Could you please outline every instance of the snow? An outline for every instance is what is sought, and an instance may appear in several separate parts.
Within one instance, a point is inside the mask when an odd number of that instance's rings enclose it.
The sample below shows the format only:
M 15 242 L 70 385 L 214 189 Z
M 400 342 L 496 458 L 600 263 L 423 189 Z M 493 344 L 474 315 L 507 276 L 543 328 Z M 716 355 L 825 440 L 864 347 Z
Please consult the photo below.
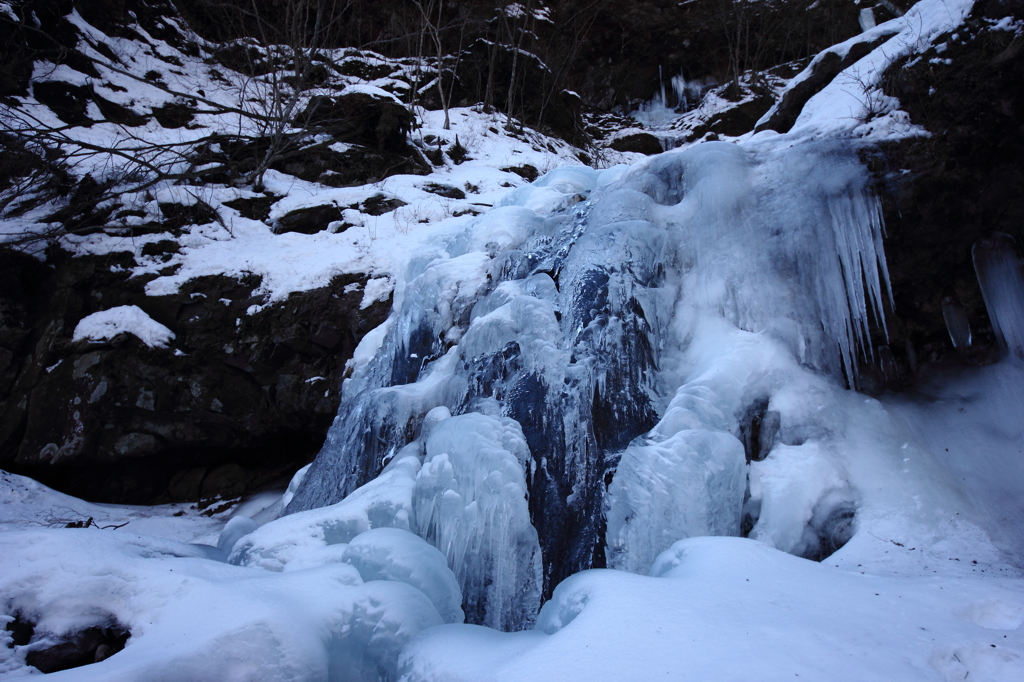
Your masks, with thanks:
M 832 135 L 848 133 L 878 142 L 905 137 L 926 134 L 924 130 L 909 124 L 909 117 L 897 108 L 898 102 L 883 95 L 879 88 L 882 75 L 887 67 L 901 57 L 923 51 L 941 34 L 954 30 L 964 21 L 974 4 L 973 0 L 922 0 L 912 6 L 904 15 L 878 25 L 830 49 L 841 56 L 845 56 L 853 45 L 892 36 L 881 45 L 846 69 L 806 103 L 793 127 L 792 133 L 799 135 Z M 811 74 L 815 62 L 825 57 L 823 52 L 799 75 L 791 81 L 787 89 L 791 89 Z M 775 111 L 774 107 L 759 120 L 765 123 Z
M 123 333 L 130 333 L 151 348 L 166 348 L 176 336 L 170 329 L 154 320 L 136 305 L 127 305 L 108 309 L 91 314 L 79 321 L 73 333 L 72 341 L 88 341 L 97 342 L 108 341 Z
M 360 309 L 365 309 L 378 302 L 387 300 L 390 296 L 394 288 L 394 282 L 391 278 L 385 277 L 369 279 L 364 289 L 364 294 L 360 304 Z
M 73 522 L 84 522 L 91 517 L 97 527 L 122 526 L 117 531 L 164 538 L 183 543 L 215 544 L 224 520 L 219 517 L 201 515 L 194 505 L 175 504 L 152 507 L 93 504 L 55 491 L 29 478 L 4 471 L 0 473 L 0 529 L 4 531 L 62 527 Z
M 534 133 L 514 138 L 501 132 L 502 122 L 469 108 L 451 109 L 452 129 L 446 132 L 441 126 L 443 112 L 420 112 L 423 126 L 416 132 L 419 138 L 432 135 L 450 145 L 457 139 L 469 152 L 470 159 L 457 166 L 449 161 L 429 176 L 393 176 L 369 186 L 336 189 L 307 182 L 269 170 L 265 180 L 267 190 L 283 197 L 272 207 L 270 222 L 298 209 L 330 204 L 344 207 L 360 203 L 377 194 L 398 198 L 408 205 L 377 217 L 352 208 L 344 210 L 345 220 L 355 226 L 337 234 L 326 230 L 312 235 L 294 233 L 276 234 L 268 225 L 241 217 L 234 209 L 219 208 L 222 223 L 185 227 L 185 235 L 175 238 L 182 250 L 167 261 L 137 258 L 145 244 L 172 237 L 160 233 L 131 238 L 105 234 L 66 237 L 66 243 L 75 253 L 100 254 L 126 250 L 135 253 L 139 264 L 132 270 L 134 275 L 157 274 L 146 286 L 146 293 L 155 296 L 173 294 L 189 279 L 216 274 L 240 276 L 254 274 L 262 278 L 259 292 L 268 302 L 284 300 L 291 293 L 326 286 L 335 275 L 346 273 L 368 273 L 379 289 L 363 295 L 368 306 L 385 294 L 386 281 L 394 284 L 405 272 L 410 254 L 465 227 L 475 213 L 484 212 L 512 188 L 525 184 L 521 176 L 499 169 L 530 164 L 544 172 L 558 165 L 579 163 L 571 147 L 557 140 L 554 153 L 545 146 L 547 140 Z M 214 206 L 236 198 L 259 196 L 243 190 L 211 186 L 200 189 L 176 187 L 160 190 L 160 201 L 190 204 L 200 199 Z M 465 200 L 447 199 L 422 189 L 431 182 L 465 190 Z M 154 218 L 159 217 L 158 200 L 146 204 Z M 161 274 L 176 265 L 174 274 Z
M 171 541 L 85 529 L 14 531 L 0 535 L 0 553 L 6 557 L 18 555 L 18 562 L 6 562 L 0 581 L 6 609 L 36 621 L 37 631 L 55 635 L 93 625 L 108 625 L 111 617 L 134 633 L 127 649 L 97 664 L 60 673 L 62 679 L 175 680 L 253 679 L 270 680 L 322 679 L 342 673 L 364 679 L 390 675 L 399 651 L 412 634 L 442 621 L 426 596 L 406 584 L 390 581 L 363 582 L 351 565 L 335 564 L 293 573 L 279 574 L 210 561 L 196 548 Z M 28 674 L 28 669 L 12 670 L 22 653 L 3 648 L 4 664 L 13 675 Z M 74 557 L 68 564 L 60 557 Z
M 280 503 L 282 508 L 287 507 L 293 497 L 295 492 L 298 488 L 309 469 L 312 464 L 307 464 L 298 470 L 292 477 L 286 489 L 281 498 Z
M 991 629 L 992 624 L 1014 624 L 1024 604 L 1020 581 L 939 578 L 920 581 L 865 575 L 795 558 L 754 541 L 735 538 L 693 538 L 679 542 L 659 558 L 650 577 L 605 570 L 588 571 L 563 582 L 542 611 L 536 631 L 511 634 L 488 633 L 469 626 L 438 628 L 427 631 L 402 653 L 402 682 L 482 680 L 705 679 L 728 680 L 944 680 L 974 678 L 996 682 L 1019 678 L 1024 669 L 1019 653 L 1023 637 L 1018 629 Z M 969 619 L 981 611 L 987 628 Z
M 385 472 L 355 493 L 337 504 L 290 515 L 267 524 L 235 542 L 228 561 L 233 564 L 259 567 L 272 571 L 292 571 L 318 565 L 336 554 L 361 533 L 378 528 L 396 528 L 409 531 L 413 517 L 413 490 L 420 463 L 415 457 L 401 457 L 394 460 Z
M 389 580 L 405 583 L 419 590 L 429 598 L 445 623 L 460 623 L 464 621 L 460 587 L 441 552 L 417 536 L 401 530 L 389 528 L 380 528 L 364 532 L 353 539 L 342 556 L 343 561 L 355 567 L 364 581 L 379 580 Z
M 341 94 L 343 96 L 349 94 L 366 94 L 379 99 L 386 99 L 402 105 L 402 103 L 396 96 L 378 87 L 366 84 L 353 84 L 344 88 Z

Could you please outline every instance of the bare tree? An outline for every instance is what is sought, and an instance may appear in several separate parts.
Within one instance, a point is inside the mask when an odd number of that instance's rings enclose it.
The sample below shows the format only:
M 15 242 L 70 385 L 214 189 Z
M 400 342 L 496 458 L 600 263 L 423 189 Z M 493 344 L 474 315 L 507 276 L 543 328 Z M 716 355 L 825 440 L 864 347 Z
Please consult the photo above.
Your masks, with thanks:
M 261 190 L 266 171 L 284 154 L 302 145 L 309 136 L 308 131 L 296 130 L 296 116 L 308 100 L 307 92 L 326 76 L 324 54 L 335 43 L 346 12 L 355 0 L 290 0 L 284 3 L 272 3 L 269 7 L 255 0 L 248 3 L 222 0 L 208 0 L 212 9 L 218 10 L 225 19 L 255 33 L 270 65 L 265 74 L 254 62 L 249 64 L 252 77 L 244 86 L 239 106 L 247 112 L 261 146 L 265 146 L 265 152 L 246 178 L 246 182 Z M 248 57 L 260 52 L 246 51 Z
M 551 70 L 551 79 L 544 91 L 544 95 L 538 115 L 538 123 L 542 123 L 546 112 L 556 94 L 561 91 L 563 83 L 569 70 L 576 60 L 579 52 L 595 22 L 610 0 L 591 0 L 580 5 L 574 4 L 567 8 L 567 14 L 554 26 L 554 30 L 549 32 L 550 38 L 545 50 L 546 62 Z
M 118 196 L 138 194 L 159 183 L 184 183 L 197 181 L 197 165 L 216 147 L 225 145 L 232 136 L 222 132 L 203 135 L 184 134 L 177 142 L 136 132 L 145 115 L 86 121 L 83 125 L 106 124 L 113 133 L 102 144 L 82 133 L 82 125 L 75 123 L 55 125 L 30 108 L 9 100 L 0 102 L 0 140 L 7 164 L 0 176 L 0 215 L 17 216 L 39 206 L 68 203 L 50 217 L 61 224 L 4 241 L 23 243 L 92 228 L 95 217 L 90 211 Z M 112 58 L 94 58 L 96 66 L 162 91 L 174 100 L 189 102 L 197 114 L 213 114 L 233 118 L 238 122 L 231 146 L 256 152 L 256 157 L 236 180 L 261 190 L 266 171 L 284 155 L 301 147 L 317 131 L 296 121 L 297 115 L 310 99 L 308 93 L 326 74 L 326 66 L 318 61 L 354 0 L 297 0 L 273 5 L 273 17 L 255 0 L 231 3 L 226 0 L 208 0 L 212 8 L 222 10 L 227 20 L 244 21 L 260 35 L 259 41 L 242 41 L 243 52 L 251 57 L 247 76 L 241 76 L 236 99 L 227 103 L 208 98 L 201 92 L 182 92 L 157 79 L 143 77 Z M 67 49 L 54 38 L 15 15 L 0 13 L 0 19 L 21 32 L 32 32 L 36 41 L 53 45 L 38 58 L 61 60 Z M 89 86 L 86 96 L 97 98 Z
M 446 55 L 442 38 L 442 34 L 445 28 L 443 13 L 444 5 L 441 0 L 413 0 L 419 12 L 421 21 L 420 42 L 420 55 L 423 55 L 423 42 L 428 38 L 434 47 L 434 55 L 436 67 L 436 81 L 441 105 L 444 112 L 444 130 L 450 130 L 450 90 L 446 90 L 444 83 L 445 70 L 444 65 Z M 452 72 L 451 77 L 455 78 Z

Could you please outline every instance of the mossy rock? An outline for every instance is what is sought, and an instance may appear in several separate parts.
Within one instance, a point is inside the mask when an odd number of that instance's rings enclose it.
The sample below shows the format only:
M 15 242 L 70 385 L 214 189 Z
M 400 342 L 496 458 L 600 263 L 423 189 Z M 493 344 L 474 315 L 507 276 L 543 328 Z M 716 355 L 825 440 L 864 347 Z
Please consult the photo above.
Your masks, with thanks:
M 611 149 L 622 152 L 630 152 L 641 153 L 647 155 L 661 154 L 664 150 L 659 139 L 650 133 L 644 132 L 637 132 L 618 137 L 611 141 L 608 145 Z
M 432 182 L 424 184 L 421 188 L 425 191 L 440 196 L 451 199 L 460 200 L 465 199 L 465 192 L 458 188 L 447 185 Z
M 277 219 L 275 223 L 274 231 L 279 234 L 290 232 L 297 232 L 303 234 L 314 234 L 326 230 L 329 224 L 343 219 L 342 209 L 333 204 L 329 204 L 312 207 L 297 209 L 286 214 Z
M 222 204 L 237 211 L 242 217 L 252 220 L 267 221 L 272 207 L 281 197 L 273 195 L 268 196 L 254 197 L 244 197 L 225 202 Z

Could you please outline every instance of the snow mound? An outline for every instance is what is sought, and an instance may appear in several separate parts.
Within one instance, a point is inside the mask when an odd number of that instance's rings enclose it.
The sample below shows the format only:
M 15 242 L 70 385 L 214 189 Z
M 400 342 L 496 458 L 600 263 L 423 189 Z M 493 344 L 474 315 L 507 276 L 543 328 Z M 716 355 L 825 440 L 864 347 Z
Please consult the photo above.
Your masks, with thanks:
M 995 682 L 1018 679 L 1024 674 L 1024 661 L 1019 654 L 1023 636 L 1019 630 L 993 630 L 1018 623 L 1024 602 L 1024 587 L 1017 581 L 986 579 L 913 581 L 864 575 L 800 559 L 750 540 L 735 538 L 692 538 L 678 542 L 657 559 L 649 578 L 610 570 L 590 570 L 574 576 L 560 584 L 542 610 L 534 632 L 501 634 L 467 626 L 432 629 L 421 634 L 404 650 L 400 665 L 402 682 L 505 680 L 639 680 L 662 679 L 734 680 L 926 681 L 974 678 Z M 742 655 L 737 655 L 737 640 L 742 641 Z
M 442 622 L 430 600 L 421 592 L 401 582 L 375 580 L 364 583 L 356 569 L 346 564 L 328 564 L 311 570 L 281 574 L 209 561 L 199 547 L 92 528 L 42 531 L 17 531 L 0 535 L 0 556 L 21 556 L 19 562 L 6 562 L 0 577 L 4 611 L 34 622 L 37 635 L 59 636 L 115 621 L 132 632 L 126 649 L 101 662 L 59 673 L 63 680 L 179 681 L 254 680 L 374 680 L 394 678 L 397 657 L 408 639 L 421 630 Z M 3 648 L 0 669 L 14 670 L 26 650 Z
M 170 329 L 154 320 L 138 307 L 134 305 L 117 307 L 94 313 L 82 319 L 75 328 L 72 341 L 90 341 L 97 342 L 108 341 L 123 333 L 130 333 L 151 348 L 166 348 L 176 336 Z

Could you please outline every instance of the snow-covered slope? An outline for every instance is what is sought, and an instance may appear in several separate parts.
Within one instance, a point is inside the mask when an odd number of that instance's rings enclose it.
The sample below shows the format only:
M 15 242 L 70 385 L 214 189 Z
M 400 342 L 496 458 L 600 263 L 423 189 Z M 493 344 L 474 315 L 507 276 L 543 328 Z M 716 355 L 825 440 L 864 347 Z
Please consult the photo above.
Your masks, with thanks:
M 330 164 L 357 167 L 378 152 L 363 139 L 361 144 L 303 123 L 303 112 L 325 98 L 359 97 L 401 107 L 415 82 L 426 92 L 428 65 L 416 60 L 388 60 L 376 54 L 348 49 L 318 51 L 314 59 L 327 66 L 324 81 L 299 93 L 288 113 L 277 112 L 275 94 L 290 72 L 257 75 L 228 68 L 222 55 L 227 47 L 203 40 L 175 16 L 158 18 L 165 40 L 152 35 L 139 20 L 113 36 L 102 33 L 72 8 L 64 19 L 79 60 L 55 64 L 45 59 L 36 60 L 29 90 L 3 102 L 5 132 L 23 136 L 31 151 L 59 145 L 65 183 L 79 183 L 78 194 L 53 195 L 38 183 L 5 187 L 0 239 L 19 243 L 38 233 L 40 242 L 26 247 L 37 252 L 51 239 L 75 253 L 96 254 L 127 251 L 136 257 L 133 275 L 160 274 L 147 287 L 153 295 L 174 291 L 182 282 L 206 274 L 254 274 L 263 278 L 261 290 L 267 301 L 282 300 L 290 293 L 322 286 L 338 273 L 364 273 L 392 279 L 404 269 L 404 254 L 413 251 L 432 225 L 449 218 L 480 213 L 509 188 L 559 165 L 579 163 L 579 149 L 531 130 L 505 131 L 507 117 L 497 112 L 484 114 L 479 107 L 452 110 L 450 130 L 443 130 L 444 113 L 416 107 L 410 143 L 390 161 L 418 172 L 414 176 L 358 170 L 342 189 L 331 188 L 332 176 L 342 177 Z M 277 123 L 292 141 L 288 151 L 299 162 L 271 164 L 260 191 L 252 192 L 252 178 L 237 169 L 229 148 L 264 143 Z M 87 176 L 105 188 L 91 208 L 101 223 L 80 225 L 60 208 L 81 199 L 82 182 Z M 296 234 L 278 220 L 292 211 L 321 206 L 337 208 L 341 218 L 302 228 L 310 234 Z M 147 245 L 172 239 L 182 247 L 168 261 L 143 254 Z M 253 50 L 248 70 L 287 58 L 286 47 L 262 52 Z M 322 154 L 326 146 L 338 156 L 312 177 L 302 158 Z M 263 220 L 242 217 L 248 199 L 270 206 Z M 602 163 L 610 164 L 639 157 L 606 149 Z M 173 209 L 199 209 L 181 219 L 167 219 Z M 3 4 L 7 23 L 21 21 L 11 8 Z M 425 165 L 424 152 L 437 152 L 434 166 Z

